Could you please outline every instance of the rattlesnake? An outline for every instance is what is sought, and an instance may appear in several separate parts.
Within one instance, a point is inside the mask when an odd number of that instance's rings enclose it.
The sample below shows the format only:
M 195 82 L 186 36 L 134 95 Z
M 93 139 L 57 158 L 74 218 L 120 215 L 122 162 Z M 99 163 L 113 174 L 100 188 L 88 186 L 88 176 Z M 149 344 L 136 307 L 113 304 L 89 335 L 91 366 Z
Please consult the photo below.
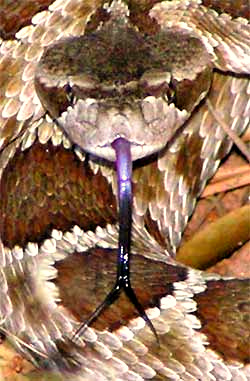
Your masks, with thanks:
M 250 33 L 247 2 L 227 3 L 222 7 L 218 1 L 165 1 L 157 3 L 145 2 L 141 12 L 134 11 L 136 3 L 130 3 L 131 13 L 125 4 L 119 1 L 109 4 L 98 1 L 51 1 L 49 8 L 37 13 L 12 37 L 6 26 L 1 47 L 1 157 L 1 195 L 0 226 L 1 246 L 0 267 L 1 271 L 0 310 L 2 328 L 16 348 L 39 367 L 58 373 L 61 379 L 100 380 L 250 380 L 248 340 L 249 336 L 249 280 L 223 279 L 187 268 L 175 262 L 173 256 L 180 243 L 182 232 L 195 205 L 195 200 L 233 145 L 210 110 L 215 109 L 236 134 L 242 133 L 249 122 L 249 57 Z M 82 342 L 72 342 L 73 334 L 103 300 L 114 284 L 116 268 L 115 262 L 118 243 L 116 174 L 112 162 L 115 152 L 107 147 L 118 135 L 134 141 L 133 195 L 131 283 L 157 333 L 159 343 L 124 295 L 102 313 L 92 325 L 82 333 Z M 211 318 L 210 303 L 212 312 L 217 311 L 218 316 Z M 74 117 L 64 111 L 69 107 Z M 84 125 L 86 132 L 78 131 Z M 100 129 L 93 134 L 95 125 Z M 108 66 L 110 53 L 112 66 Z M 121 129 L 113 134 L 113 128 Z

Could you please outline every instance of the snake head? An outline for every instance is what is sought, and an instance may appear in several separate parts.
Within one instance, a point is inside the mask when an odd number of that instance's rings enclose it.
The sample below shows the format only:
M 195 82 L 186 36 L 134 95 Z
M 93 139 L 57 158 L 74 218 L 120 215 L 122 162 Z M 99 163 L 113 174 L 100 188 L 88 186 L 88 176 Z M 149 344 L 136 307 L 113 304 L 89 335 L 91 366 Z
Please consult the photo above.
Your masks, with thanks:
M 151 35 L 145 35 L 128 22 L 116 22 L 112 19 L 95 31 L 76 38 L 69 38 L 50 46 L 42 56 L 37 68 L 35 79 L 36 91 L 45 109 L 74 143 L 84 150 L 99 157 L 114 161 L 116 157 L 111 143 L 119 138 L 124 138 L 131 143 L 132 161 L 144 157 L 162 149 L 189 117 L 191 113 L 210 90 L 212 68 L 210 55 L 199 37 L 183 29 L 166 29 Z

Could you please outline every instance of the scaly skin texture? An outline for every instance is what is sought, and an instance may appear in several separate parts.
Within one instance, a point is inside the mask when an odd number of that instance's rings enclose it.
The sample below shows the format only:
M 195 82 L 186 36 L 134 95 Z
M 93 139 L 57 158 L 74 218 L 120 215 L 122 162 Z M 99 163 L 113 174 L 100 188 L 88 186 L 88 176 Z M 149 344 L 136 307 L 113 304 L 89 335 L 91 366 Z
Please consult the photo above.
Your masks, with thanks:
M 9 339 L 18 350 L 40 367 L 58 373 L 59 379 L 92 380 L 250 380 L 249 354 L 245 349 L 249 340 L 249 281 L 219 279 L 182 266 L 171 257 L 180 243 L 182 232 L 195 205 L 195 200 L 230 149 L 232 144 L 208 108 L 207 100 L 237 134 L 243 133 L 249 121 L 249 62 L 250 30 L 247 21 L 247 7 L 244 1 L 228 1 L 222 9 L 218 1 L 149 1 L 141 2 L 129 1 L 131 22 L 143 33 L 155 34 L 162 30 L 188 31 L 202 42 L 211 58 L 212 80 L 206 99 L 191 111 L 180 135 L 159 153 L 149 159 L 142 159 L 133 165 L 133 219 L 131 273 L 131 283 L 137 296 L 155 327 L 160 340 L 160 346 L 124 294 L 102 314 L 84 334 L 83 342 L 73 343 L 70 339 L 81 322 L 85 321 L 109 292 L 115 280 L 118 233 L 117 224 L 116 177 L 113 166 L 88 154 L 74 141 L 70 141 L 52 121 L 36 94 L 34 76 L 44 50 L 63 37 L 76 37 L 94 31 L 102 20 L 108 20 L 107 7 L 102 8 L 102 1 L 71 0 L 62 2 L 56 1 L 47 9 L 48 2 L 18 2 L 15 11 L 8 2 L 2 10 L 0 60 L 0 174 L 0 234 L 1 242 L 0 265 L 0 305 L 1 327 L 10 333 Z M 17 31 L 8 21 L 11 14 L 21 16 Z M 33 19 L 26 15 L 34 11 Z

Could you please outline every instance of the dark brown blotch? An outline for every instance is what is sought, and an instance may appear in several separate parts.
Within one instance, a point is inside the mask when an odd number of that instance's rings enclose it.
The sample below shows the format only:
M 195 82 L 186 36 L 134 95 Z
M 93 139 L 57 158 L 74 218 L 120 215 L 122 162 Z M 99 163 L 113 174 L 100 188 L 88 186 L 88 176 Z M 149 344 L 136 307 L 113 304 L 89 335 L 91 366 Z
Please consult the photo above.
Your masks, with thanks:
M 195 295 L 194 298 L 197 303 L 197 311 L 195 313 L 200 320 L 202 325 L 200 331 L 208 337 L 209 346 L 223 357 L 225 361 L 238 361 L 245 364 L 250 363 L 250 353 L 249 349 L 250 337 L 250 301 L 249 297 L 250 293 L 250 283 L 248 279 L 241 280 L 235 279 L 233 280 L 220 280 L 208 281 L 207 288 L 204 292 Z
M 36 142 L 32 147 L 24 151 L 18 150 L 3 172 L 0 184 L 0 196 L 1 200 L 0 211 L 0 235 L 4 244 L 11 248 L 15 245 L 25 246 L 30 241 L 39 243 L 48 236 L 53 228 L 66 231 L 76 224 L 85 230 L 93 230 L 98 226 L 105 226 L 116 221 L 116 202 L 111 187 L 99 171 L 95 176 L 87 162 L 81 162 L 72 151 L 66 150 L 61 146 L 56 147 L 51 144 L 42 145 Z
M 21 1 L 23 0 L 13 1 L 5 1 L 1 2 L 0 11 L 0 18 L 1 22 L 0 29 L 0 36 L 4 39 L 15 39 L 15 33 L 23 27 L 29 25 L 33 16 L 37 13 L 47 9 L 48 7 L 54 0 L 38 0 L 34 1 L 30 0 Z
M 201 72 L 197 74 L 195 80 L 183 79 L 185 80 L 179 81 L 172 79 L 172 85 L 174 96 L 174 102 L 178 109 L 182 110 L 184 109 L 188 111 L 188 112 L 192 112 L 194 109 L 207 94 L 211 86 L 212 80 L 212 72 L 210 67 L 207 67 Z
M 192 133 L 192 134 L 183 136 L 183 142 L 180 149 L 177 154 L 175 158 L 175 166 L 174 168 L 177 176 L 183 176 L 184 181 L 188 185 L 190 194 L 193 196 L 195 196 L 200 193 L 201 188 L 202 184 L 200 182 L 200 176 L 202 169 L 204 159 L 202 158 L 201 153 L 203 144 L 203 140 L 199 135 L 198 131 Z
M 248 21 L 250 17 L 250 11 L 249 0 L 228 0 L 224 1 L 218 0 L 202 0 L 202 4 L 211 9 L 216 10 L 219 14 L 223 13 L 227 13 L 233 17 L 233 18 L 240 17 L 246 18 Z
M 116 278 L 117 256 L 117 249 L 104 249 L 96 247 L 86 252 L 73 254 L 64 260 L 55 264 L 59 274 L 54 282 L 59 288 L 61 302 L 79 321 L 84 322 L 104 299 L 114 285 Z M 144 309 L 159 305 L 160 298 L 166 295 L 173 295 L 173 282 L 184 281 L 187 277 L 187 271 L 184 267 L 172 265 L 149 259 L 133 253 L 131 257 L 131 284 L 133 289 Z M 122 325 L 127 325 L 132 318 L 138 317 L 138 313 L 123 292 L 122 292 L 118 300 L 101 313 L 92 326 L 100 330 L 105 329 L 114 330 L 118 328 Z

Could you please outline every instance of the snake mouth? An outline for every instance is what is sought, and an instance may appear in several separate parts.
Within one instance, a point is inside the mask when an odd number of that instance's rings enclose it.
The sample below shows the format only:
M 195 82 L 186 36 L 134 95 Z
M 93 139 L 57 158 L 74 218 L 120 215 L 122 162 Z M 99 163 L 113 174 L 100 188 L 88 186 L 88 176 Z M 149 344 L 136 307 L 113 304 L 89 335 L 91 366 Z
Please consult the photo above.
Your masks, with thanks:
M 130 143 L 131 151 L 132 162 L 142 158 L 147 157 L 161 150 L 163 146 L 159 144 L 150 146 L 142 144 Z M 113 150 L 112 146 L 113 141 L 111 144 L 107 144 L 102 146 L 97 146 L 93 148 L 88 148 L 88 152 L 96 156 L 104 159 L 110 161 L 114 162 L 116 158 L 114 148 Z M 119 138 L 122 136 L 118 136 L 114 141 Z
M 130 142 L 131 148 L 132 161 L 143 158 L 162 150 L 171 139 L 179 128 L 183 125 L 189 115 L 186 110 L 179 111 L 172 102 L 169 106 L 163 98 L 147 97 L 141 102 L 132 105 L 124 104 L 119 108 L 99 103 L 93 99 L 79 100 L 73 107 L 69 106 L 66 111 L 62 113 L 60 117 L 55 120 L 57 124 L 68 137 L 70 141 L 80 147 L 84 151 L 106 160 L 115 162 L 115 154 L 111 144 L 117 139 L 122 138 Z

